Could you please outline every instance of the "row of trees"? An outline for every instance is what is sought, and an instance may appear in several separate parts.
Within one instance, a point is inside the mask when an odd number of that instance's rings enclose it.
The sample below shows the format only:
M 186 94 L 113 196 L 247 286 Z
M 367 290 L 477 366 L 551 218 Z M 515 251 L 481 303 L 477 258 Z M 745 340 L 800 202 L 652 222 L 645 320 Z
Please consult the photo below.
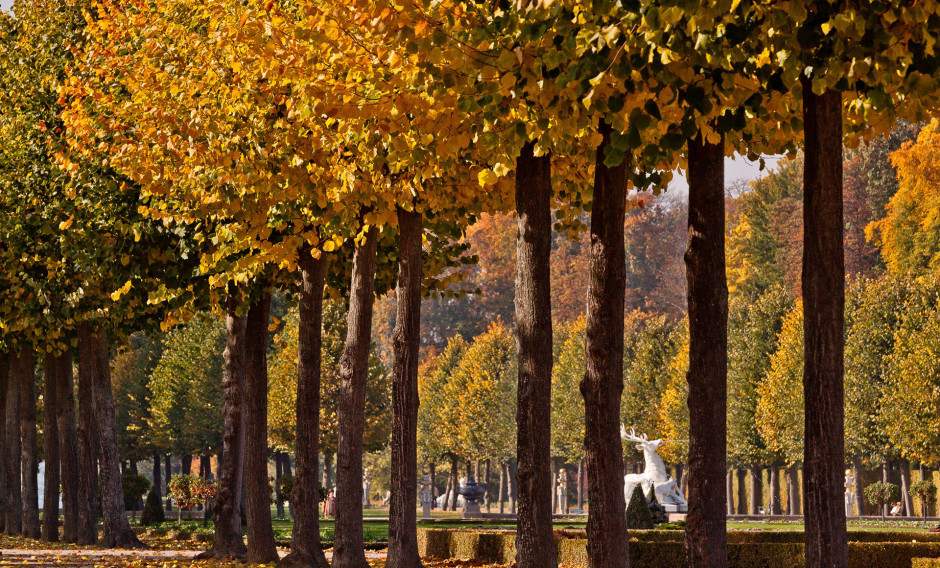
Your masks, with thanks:
M 397 302 L 393 343 L 389 567 L 418 567 L 415 521 L 421 293 L 446 285 L 463 259 L 456 239 L 481 212 L 516 210 L 515 329 L 517 359 L 518 563 L 523 568 L 556 566 L 551 536 L 551 386 L 553 342 L 550 258 L 552 223 L 580 229 L 580 211 L 591 211 L 584 350 L 585 459 L 589 473 L 588 564 L 616 568 L 629 566 L 622 488 L 623 464 L 618 428 L 623 387 L 625 257 L 624 222 L 630 187 L 662 186 L 675 166 L 687 168 L 690 186 L 688 240 L 689 560 L 692 567 L 726 565 L 725 521 L 727 324 L 723 155 L 804 150 L 803 258 L 806 541 L 807 566 L 845 566 L 847 553 L 841 483 L 843 300 L 842 142 L 888 129 L 897 113 L 920 121 L 934 108 L 936 3 L 731 2 L 521 3 L 509 6 L 445 1 L 400 6 L 369 0 L 354 3 L 157 1 L 127 5 L 18 2 L 14 18 L 2 17 L 2 159 L 4 295 L 0 300 L 5 345 L 22 371 L 33 352 L 67 353 L 74 332 L 79 350 L 80 486 L 93 488 L 99 460 L 106 544 L 138 545 L 120 505 L 116 428 L 107 358 L 109 334 L 155 325 L 212 305 L 226 313 L 222 453 L 212 556 L 276 560 L 267 489 L 267 343 L 272 287 L 291 286 L 299 295 L 295 516 L 291 562 L 325 566 L 318 540 L 316 492 L 324 289 L 348 297 L 347 331 L 339 368 L 335 567 L 365 568 L 360 507 L 365 398 L 375 295 L 395 285 Z M 35 430 L 7 430 L 7 445 L 35 445 Z M 248 525 L 247 549 L 237 523 L 243 482 Z M 24 403 L 23 424 L 29 424 L 33 392 L 12 397 Z M 79 517 L 95 502 L 82 495 Z

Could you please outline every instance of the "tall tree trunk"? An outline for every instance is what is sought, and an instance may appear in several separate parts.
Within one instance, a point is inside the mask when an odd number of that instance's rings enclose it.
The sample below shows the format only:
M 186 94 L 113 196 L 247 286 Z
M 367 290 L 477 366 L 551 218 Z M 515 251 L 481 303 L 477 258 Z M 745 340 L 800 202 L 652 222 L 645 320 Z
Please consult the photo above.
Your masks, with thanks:
M 507 467 L 505 461 L 500 464 L 498 499 L 498 504 L 499 514 L 504 514 L 505 510 L 505 504 L 504 504 L 507 486 L 507 475 L 506 471 Z
M 282 465 L 283 467 L 282 452 L 278 451 L 274 453 L 275 471 L 275 484 L 274 484 L 276 496 L 276 517 L 280 519 L 284 517 L 284 496 L 281 495 L 280 488 L 283 472 Z
M 116 432 L 116 421 L 111 382 L 109 349 L 107 333 L 102 325 L 83 324 L 79 329 L 79 344 L 80 360 L 89 368 L 94 387 L 94 402 L 98 427 L 100 459 L 100 483 L 103 525 L 101 544 L 106 548 L 143 548 L 142 544 L 130 527 L 125 511 L 123 499 Z
M 747 471 L 744 469 L 739 469 L 736 471 L 737 483 L 737 514 L 743 515 L 747 513 L 747 498 L 746 483 Z
M 762 470 L 759 464 L 751 464 L 750 471 L 750 500 L 749 515 L 758 515 L 763 504 Z
M 6 525 L 7 499 L 7 491 L 8 487 L 7 482 L 8 470 L 7 465 L 6 406 L 7 402 L 8 382 L 10 378 L 10 361 L 8 356 L 5 352 L 0 352 L 0 456 L 4 460 L 0 466 L 0 533 L 5 534 Z
M 910 467 L 907 459 L 903 458 L 899 460 L 899 466 L 901 482 L 901 497 L 904 516 L 914 516 L 912 498 L 910 492 L 910 487 L 911 483 L 910 476 Z
M 245 337 L 245 354 L 246 370 L 244 414 L 246 435 L 244 484 L 247 521 L 247 561 L 255 563 L 275 562 L 279 560 L 274 537 L 270 506 L 270 495 L 268 475 L 267 396 L 268 391 L 267 352 L 270 318 L 271 293 L 265 290 L 260 298 L 253 303 L 247 314 Z
M 155 489 L 158 497 L 162 497 L 163 493 L 162 484 L 162 460 L 160 454 L 154 454 L 152 471 L 153 483 Z
M 323 479 L 322 485 L 328 492 L 331 487 L 331 476 L 330 472 L 332 465 L 332 456 L 329 454 L 324 454 L 323 459 L 324 462 Z
M 421 213 L 397 207 L 399 241 L 396 324 L 393 332 L 391 465 L 388 556 L 386 566 L 390 568 L 417 568 L 423 565 L 418 552 L 415 499 L 417 491 L 417 425 L 419 401 L 418 384 L 418 372 L 420 341 L 420 311 L 423 268 L 422 254 L 423 218 Z
M 619 434 L 620 408 L 623 389 L 624 305 L 625 268 L 624 223 L 629 167 L 628 159 L 616 167 L 606 167 L 604 160 L 608 149 L 617 152 L 610 144 L 611 127 L 603 122 L 599 125 L 603 139 L 597 150 L 590 235 L 589 283 L 587 305 L 586 340 L 586 372 L 579 388 L 585 400 L 585 457 L 590 476 L 588 488 L 589 516 L 587 526 L 587 563 L 589 568 L 629 568 L 629 551 L 624 496 L 623 453 Z
M 60 470 L 60 483 L 62 491 L 63 532 L 63 541 L 75 544 L 79 540 L 80 486 L 79 446 L 75 413 L 75 401 L 71 350 L 67 350 L 55 358 L 56 371 L 55 376 L 58 401 L 57 408 L 57 427 L 59 438 Z
M 190 475 L 192 471 L 192 454 L 186 454 L 180 457 L 180 461 L 181 471 L 181 475 Z
M 8 366 L 8 373 L 5 420 L 5 431 L 6 445 L 5 466 L 7 485 L 4 534 L 16 536 L 23 534 L 23 504 L 21 470 L 21 435 L 20 426 L 21 400 L 20 391 L 22 382 L 20 378 L 21 370 L 19 354 L 9 357 Z
M 775 515 L 781 514 L 781 492 L 779 476 L 779 468 L 777 464 L 771 464 L 769 471 L 770 497 L 770 514 Z
M 528 142 L 516 160 L 515 195 L 517 219 L 515 299 L 515 337 L 518 355 L 517 424 L 517 479 L 520 493 L 516 543 L 518 568 L 541 568 L 557 566 L 554 547 L 544 545 L 552 540 L 552 509 L 551 424 L 552 323 L 551 316 L 550 259 L 552 232 L 551 197 L 551 159 L 549 155 L 535 157 L 534 143 Z
M 78 544 L 84 545 L 97 543 L 98 525 L 99 495 L 98 465 L 99 455 L 99 429 L 94 400 L 94 363 L 89 357 L 82 357 L 80 348 L 78 366 L 78 399 L 79 421 L 77 427 L 77 435 L 79 442 L 79 511 Z M 81 336 L 84 335 L 86 344 L 91 331 L 88 324 L 80 324 L 77 331 L 81 342 Z
M 732 470 L 728 468 L 726 475 L 726 484 L 727 506 L 727 515 L 732 515 L 735 513 L 734 494 L 734 475 Z
M 172 475 L 172 468 L 171 457 L 170 455 L 166 455 L 164 460 L 165 464 L 164 476 L 167 487 L 165 507 L 167 512 L 172 512 L 172 500 L 169 496 L 169 492 L 168 488 Z M 223 377 L 223 392 L 225 392 L 225 382 Z M 225 411 L 223 408 L 223 415 L 225 415 Z M 221 491 L 221 485 L 218 490 Z M 218 501 L 218 495 L 215 500 Z M 223 417 L 223 424 L 225 420 Z M 227 433 L 227 430 L 223 431 Z M 223 435 L 223 441 L 224 439 L 224 433 Z
M 804 179 L 804 240 L 802 286 L 804 302 L 804 364 L 805 438 L 804 479 L 807 568 L 846 568 L 848 561 L 843 472 L 844 460 L 844 386 L 843 381 L 844 315 L 843 174 L 841 93 L 829 90 L 819 96 L 813 93 L 810 78 L 803 77 L 803 115 L 805 148 Z
M 584 466 L 584 459 L 578 461 L 578 472 L 577 495 L 577 501 L 579 510 L 583 511 L 583 507 L 584 503 L 583 499 L 584 487 L 584 477 L 586 472 Z
M 436 509 L 437 502 L 436 497 L 434 493 L 437 487 L 436 480 L 436 464 L 433 460 L 429 464 L 429 471 L 431 487 L 430 489 L 432 498 L 431 501 L 431 508 L 432 510 Z
M 450 501 L 450 511 L 457 511 L 457 503 L 458 497 L 457 493 L 458 487 L 458 459 L 456 455 L 451 456 L 451 471 L 450 476 L 451 480 Z
M 490 475 L 491 473 L 490 469 L 491 459 L 486 459 L 484 464 L 483 485 L 485 490 L 483 496 L 484 504 L 487 513 L 491 513 Z
M 212 480 L 213 476 L 211 461 L 211 455 L 208 454 L 201 456 L 200 461 L 201 461 L 201 465 L 204 470 L 204 478 Z
M 685 256 L 687 273 L 689 324 L 689 369 L 687 374 L 689 408 L 688 511 L 686 535 L 686 550 L 690 568 L 719 568 L 727 566 L 726 516 L 727 498 L 725 489 L 727 441 L 727 336 L 728 296 L 725 270 L 724 137 L 714 144 L 707 141 L 700 131 L 688 144 L 689 211 L 688 216 L 688 246 Z
M 882 483 L 890 483 L 890 465 L 888 461 L 881 464 L 881 479 Z M 888 515 L 890 508 L 890 504 L 885 504 L 881 505 L 880 510 L 882 517 Z
M 37 416 L 35 377 L 35 364 L 34 353 L 31 348 L 25 348 L 20 351 L 19 358 L 20 367 L 19 376 L 21 382 L 20 389 L 20 404 L 21 452 L 23 513 L 23 535 L 28 538 L 41 539 L 41 526 L 39 517 Z
M 788 491 L 788 499 L 789 503 L 788 508 L 788 514 L 793 515 L 801 515 L 800 492 L 800 486 L 798 474 L 798 469 L 794 464 L 793 466 L 788 467 L 786 472 Z
M 223 420 L 222 455 L 219 465 L 219 482 L 212 508 L 215 529 L 212 547 L 200 554 L 199 558 L 211 558 L 222 559 L 231 558 L 244 559 L 248 554 L 241 532 L 241 512 L 245 449 L 245 426 L 244 413 L 246 365 L 245 335 L 246 319 L 238 313 L 242 305 L 239 292 L 233 284 L 229 284 L 225 306 L 226 314 L 226 344 L 223 356 L 222 390 L 223 394 Z M 166 480 L 168 484 L 171 476 L 170 456 L 166 456 Z
M 44 361 L 44 410 L 43 444 L 45 465 L 44 482 L 42 540 L 49 542 L 57 542 L 59 538 L 59 506 L 60 466 L 58 420 L 58 408 L 60 396 L 58 391 L 61 357 L 51 352 L 47 352 Z
M 347 322 L 347 337 L 340 363 L 340 382 L 337 420 L 338 428 L 337 478 L 336 513 L 333 568 L 368 568 L 364 553 L 362 512 L 363 492 L 363 472 L 362 465 L 365 393 L 371 337 L 371 329 L 374 301 L 374 289 L 377 237 L 377 230 L 372 226 L 354 254 Z
M 509 498 L 508 496 L 509 508 L 509 513 L 515 515 L 516 513 L 516 506 L 518 493 L 517 492 L 518 487 L 517 486 L 515 471 L 513 463 L 507 464 Z
M 299 305 L 298 344 L 298 374 L 296 408 L 296 475 L 290 500 L 293 519 L 291 553 L 279 562 L 279 566 L 299 566 L 321 568 L 329 566 L 320 545 L 318 464 L 319 450 L 323 296 L 326 264 L 325 257 L 314 258 L 306 247 L 300 251 L 298 262 L 301 273 L 301 293 Z M 329 458 L 325 455 L 325 462 L 323 486 L 329 488 L 328 470 Z
M 856 457 L 852 460 L 853 468 L 853 475 L 855 482 L 855 503 L 858 516 L 863 516 L 866 514 L 864 496 L 864 484 L 862 464 L 860 459 Z

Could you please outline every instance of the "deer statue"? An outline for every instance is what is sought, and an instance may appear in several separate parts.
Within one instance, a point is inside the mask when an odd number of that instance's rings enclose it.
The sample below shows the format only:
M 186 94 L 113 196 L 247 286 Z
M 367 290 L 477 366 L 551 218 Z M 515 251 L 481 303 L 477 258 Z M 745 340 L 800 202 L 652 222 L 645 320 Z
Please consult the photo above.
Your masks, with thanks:
M 645 471 L 641 474 L 629 474 L 624 476 L 624 490 L 625 502 L 628 506 L 635 487 L 640 484 L 644 495 L 649 495 L 651 487 L 654 491 L 658 502 L 663 505 L 667 512 L 686 512 L 688 505 L 675 480 L 668 475 L 664 462 L 657 452 L 663 439 L 649 440 L 647 435 L 637 436 L 633 427 L 628 434 L 623 424 L 621 430 L 621 436 L 623 440 L 637 444 L 636 449 L 643 452 L 645 460 Z

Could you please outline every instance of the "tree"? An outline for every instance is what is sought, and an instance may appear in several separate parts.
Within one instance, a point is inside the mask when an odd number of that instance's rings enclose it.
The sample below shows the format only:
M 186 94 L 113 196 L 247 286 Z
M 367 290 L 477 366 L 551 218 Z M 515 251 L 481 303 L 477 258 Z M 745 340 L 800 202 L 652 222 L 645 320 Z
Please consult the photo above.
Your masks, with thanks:
M 937 501 L 937 487 L 929 480 L 923 479 L 911 484 L 910 491 L 912 496 L 919 501 L 922 509 L 922 515 L 924 519 L 924 525 L 927 526 L 926 520 L 929 508 Z
M 584 373 L 584 341 L 585 319 L 581 317 L 573 321 L 563 324 L 556 329 L 556 353 L 552 376 L 552 455 L 564 457 L 567 461 L 578 462 L 584 458 L 584 400 L 577 388 Z
M 803 461 L 804 443 L 803 425 L 804 419 L 803 377 L 802 368 L 804 353 L 801 337 L 803 329 L 802 305 L 798 300 L 783 319 L 776 350 L 770 358 L 768 371 L 765 378 L 756 387 L 757 401 L 755 420 L 758 432 L 766 443 L 768 452 L 772 455 L 780 456 L 790 464 Z
M 865 488 L 865 496 L 869 504 L 876 506 L 881 510 L 882 522 L 885 522 L 885 505 L 891 504 L 900 498 L 900 488 L 894 483 L 876 482 L 869 485 Z

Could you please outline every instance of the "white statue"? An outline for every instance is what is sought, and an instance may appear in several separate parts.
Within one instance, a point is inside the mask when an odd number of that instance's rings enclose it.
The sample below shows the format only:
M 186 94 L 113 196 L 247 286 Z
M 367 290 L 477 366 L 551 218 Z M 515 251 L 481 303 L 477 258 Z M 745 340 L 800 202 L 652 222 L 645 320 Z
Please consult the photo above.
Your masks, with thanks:
M 847 469 L 845 472 L 845 504 L 846 516 L 849 517 L 853 516 L 853 509 L 856 497 L 854 476 L 852 475 L 852 471 Z
M 421 488 L 419 492 L 420 502 L 422 506 L 423 518 L 427 519 L 431 518 L 432 493 L 430 476 L 425 472 L 422 477 L 421 484 Z
M 365 468 L 363 478 L 363 493 L 362 502 L 363 508 L 367 509 L 371 507 L 371 500 L 370 496 L 371 484 L 371 478 L 370 471 Z
M 636 443 L 636 449 L 643 452 L 645 460 L 645 471 L 641 474 L 629 474 L 624 476 L 624 490 L 625 502 L 628 506 L 635 487 L 640 484 L 644 495 L 649 495 L 650 489 L 654 490 L 657 499 L 667 512 L 687 512 L 688 504 L 674 479 L 669 476 L 662 458 L 658 455 L 657 450 L 662 443 L 662 439 L 649 441 L 647 435 L 637 436 L 633 427 L 628 434 L 622 424 L 621 429 L 621 436 L 624 440 Z
M 452 488 L 445 492 L 445 494 L 438 497 L 436 503 L 437 507 L 443 509 L 449 506 L 454 489 Z M 464 496 L 459 494 L 459 490 L 466 487 L 467 481 L 466 475 L 459 478 L 457 492 L 458 490 L 457 503 L 458 508 L 463 509 L 465 502 Z

